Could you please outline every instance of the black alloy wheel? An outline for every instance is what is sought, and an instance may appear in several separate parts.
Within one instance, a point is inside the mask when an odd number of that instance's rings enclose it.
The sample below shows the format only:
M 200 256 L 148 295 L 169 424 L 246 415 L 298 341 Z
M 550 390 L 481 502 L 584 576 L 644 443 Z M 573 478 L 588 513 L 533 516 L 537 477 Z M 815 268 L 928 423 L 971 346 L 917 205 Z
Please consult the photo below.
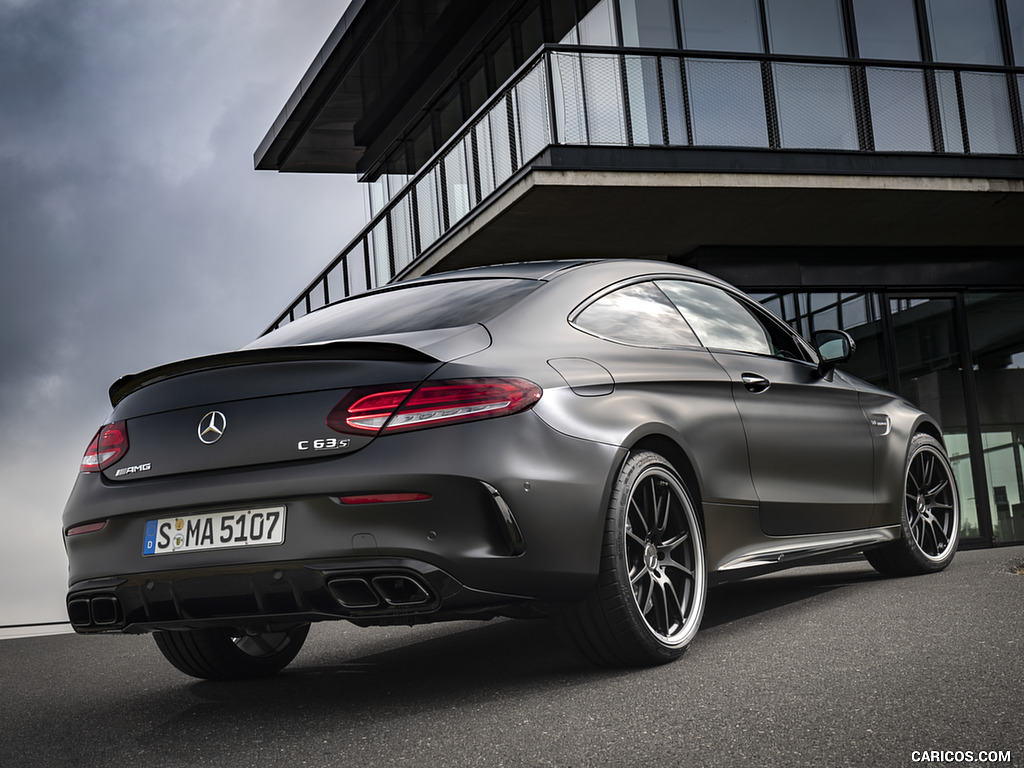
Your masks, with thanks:
M 682 479 L 663 457 L 645 450 L 632 454 L 623 465 L 613 491 L 607 518 L 600 573 L 595 589 L 585 602 L 566 608 L 561 615 L 562 624 L 579 650 L 592 662 L 610 666 L 646 666 L 664 663 L 680 656 L 696 634 L 703 615 L 707 586 L 702 532 L 693 500 Z
M 943 446 L 931 436 L 917 433 L 911 441 L 905 468 L 904 491 L 901 518 L 902 536 L 899 540 L 865 553 L 867 560 L 883 575 L 900 576 L 930 573 L 944 569 L 953 558 L 959 540 L 960 506 L 953 470 Z

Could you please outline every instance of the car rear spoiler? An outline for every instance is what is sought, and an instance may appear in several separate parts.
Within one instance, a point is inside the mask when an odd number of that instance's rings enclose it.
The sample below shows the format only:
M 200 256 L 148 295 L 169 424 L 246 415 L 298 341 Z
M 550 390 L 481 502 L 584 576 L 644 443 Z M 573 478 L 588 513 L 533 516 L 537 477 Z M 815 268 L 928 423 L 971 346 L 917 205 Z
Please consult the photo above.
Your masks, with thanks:
M 369 360 L 415 362 L 441 362 L 436 358 L 417 349 L 399 344 L 356 341 L 343 341 L 284 347 L 248 348 L 235 351 L 188 359 L 161 365 L 138 373 L 122 376 L 111 385 L 109 392 L 110 402 L 114 407 L 127 396 L 151 384 L 186 374 L 216 369 L 266 363 L 325 360 Z

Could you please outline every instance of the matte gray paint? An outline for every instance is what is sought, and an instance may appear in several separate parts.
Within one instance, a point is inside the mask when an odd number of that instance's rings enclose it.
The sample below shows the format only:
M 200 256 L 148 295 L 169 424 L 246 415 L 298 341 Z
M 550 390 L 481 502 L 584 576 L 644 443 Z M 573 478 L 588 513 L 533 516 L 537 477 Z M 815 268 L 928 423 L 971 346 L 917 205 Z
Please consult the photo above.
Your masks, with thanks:
M 130 453 L 106 473 L 80 474 L 64 514 L 64 527 L 107 519 L 104 531 L 67 538 L 72 591 L 95 590 L 97 579 L 124 580 L 121 590 L 138 589 L 151 571 L 162 589 L 173 589 L 177 571 L 216 592 L 233 572 L 279 573 L 294 589 L 329 594 L 323 583 L 339 568 L 399 567 L 425 573 L 445 586 L 434 619 L 461 614 L 468 608 L 503 612 L 516 600 L 562 601 L 582 599 L 596 578 L 610 489 L 630 448 L 660 443 L 701 502 L 710 578 L 721 581 L 874 545 L 898 536 L 904 465 L 909 438 L 918 429 L 938 430 L 928 417 L 897 397 L 838 372 L 829 380 L 818 375 L 816 361 L 804 363 L 688 347 L 655 350 L 617 343 L 578 330 L 568 321 L 581 306 L 616 286 L 662 277 L 725 285 L 702 273 L 658 262 L 596 262 L 482 269 L 477 274 L 540 280 L 547 283 L 483 325 L 364 339 L 357 345 L 322 345 L 327 358 L 205 368 L 202 363 L 172 365 L 175 375 L 144 387 L 119 403 L 114 417 L 128 419 Z M 309 458 L 293 453 L 292 444 L 326 434 L 325 415 L 352 386 L 480 376 L 518 376 L 543 388 L 541 400 L 527 413 L 376 438 L 353 438 L 349 453 Z M 287 539 L 281 546 L 142 557 L 144 522 L 159 517 L 278 504 L 288 507 Z M 331 500 L 344 493 L 429 492 L 432 500 L 346 508 Z M 211 447 L 195 437 L 199 419 L 214 406 L 229 416 L 226 437 Z M 114 482 L 110 471 L 145 460 L 155 468 Z M 752 393 L 742 382 L 745 372 L 768 380 L 767 390 Z M 509 513 L 522 533 L 521 548 L 508 546 Z M 871 428 L 869 415 L 890 417 L 889 434 Z M 324 603 L 292 620 L 324 618 Z M 508 509 L 494 505 L 496 491 Z

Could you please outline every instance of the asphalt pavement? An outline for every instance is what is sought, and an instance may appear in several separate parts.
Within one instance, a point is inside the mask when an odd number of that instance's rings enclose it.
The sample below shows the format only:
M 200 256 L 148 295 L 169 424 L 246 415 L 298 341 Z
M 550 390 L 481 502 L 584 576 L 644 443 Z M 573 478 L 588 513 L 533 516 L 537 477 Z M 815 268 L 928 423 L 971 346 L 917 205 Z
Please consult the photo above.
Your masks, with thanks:
M 1024 577 L 1013 566 L 1024 562 L 1024 547 L 960 552 L 947 572 L 924 577 L 883 580 L 863 561 L 799 569 L 712 590 L 702 630 L 686 655 L 676 663 L 643 671 L 592 668 L 561 645 L 546 622 L 509 621 L 365 629 L 342 623 L 314 625 L 306 646 L 291 667 L 273 678 L 243 683 L 209 683 L 185 677 L 165 662 L 149 636 L 56 636 L 0 640 L 0 766 L 346 766 L 630 768 L 672 766 L 1024 766 Z

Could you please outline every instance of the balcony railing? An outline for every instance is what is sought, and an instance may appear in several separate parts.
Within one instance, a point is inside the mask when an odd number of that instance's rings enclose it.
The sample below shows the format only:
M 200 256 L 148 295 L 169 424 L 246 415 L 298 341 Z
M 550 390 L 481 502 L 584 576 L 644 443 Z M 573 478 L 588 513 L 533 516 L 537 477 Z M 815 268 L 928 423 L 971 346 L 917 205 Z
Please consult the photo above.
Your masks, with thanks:
M 869 153 L 1024 156 L 1024 69 L 756 55 L 547 45 L 539 50 L 516 73 L 370 222 L 269 327 L 268 332 L 335 300 L 382 285 L 394 279 L 511 181 L 523 167 L 550 145 L 751 148 L 766 150 L 823 150 Z

